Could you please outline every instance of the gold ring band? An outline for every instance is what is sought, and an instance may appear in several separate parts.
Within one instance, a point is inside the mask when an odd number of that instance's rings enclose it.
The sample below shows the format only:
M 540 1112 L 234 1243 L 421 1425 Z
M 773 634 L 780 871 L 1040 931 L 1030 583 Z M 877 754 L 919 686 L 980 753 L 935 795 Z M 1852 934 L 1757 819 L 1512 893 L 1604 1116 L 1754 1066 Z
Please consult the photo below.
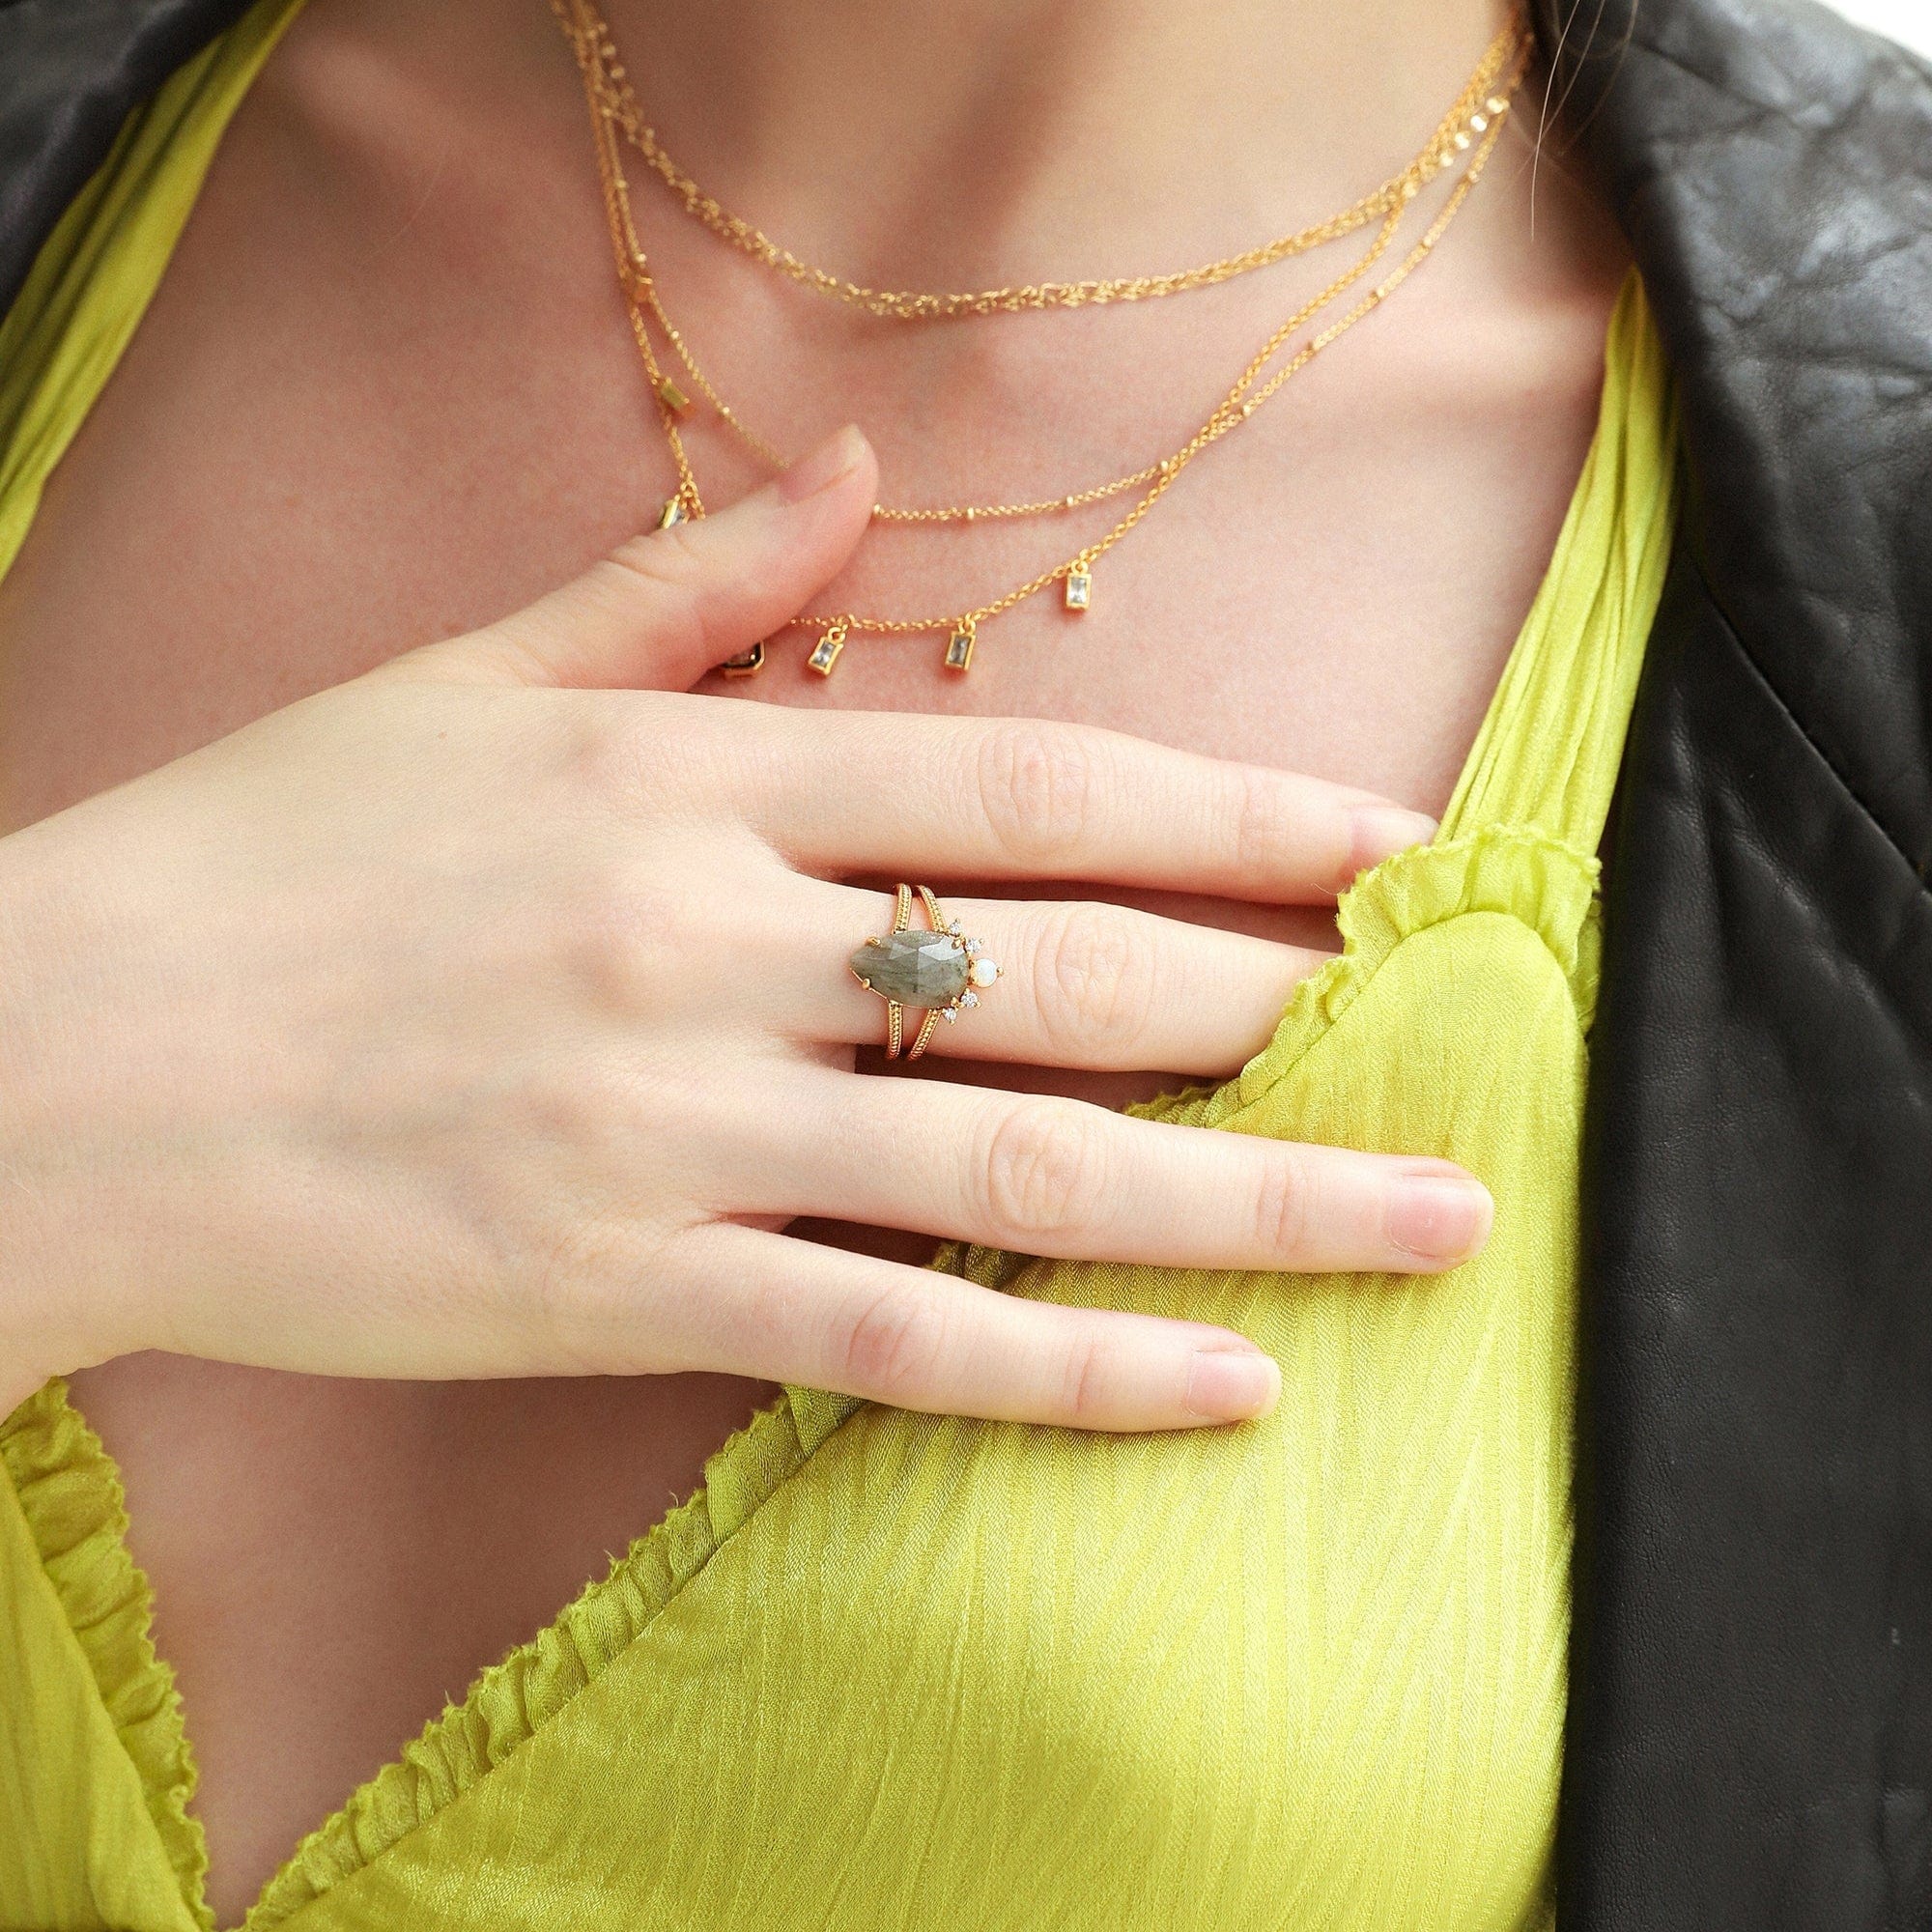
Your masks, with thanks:
M 937 1025 L 979 1004 L 980 991 L 997 980 L 1001 968 L 985 956 L 980 941 L 964 937 L 959 923 L 950 918 L 929 887 L 901 882 L 895 887 L 894 922 L 888 933 L 867 940 L 849 958 L 853 977 L 888 1005 L 886 1058 L 916 1060 L 925 1052 Z M 923 1009 L 924 1015 L 909 1049 L 904 1048 L 904 1010 L 908 1006 Z M 915 895 L 923 911 L 930 930 L 919 931 L 912 926 Z

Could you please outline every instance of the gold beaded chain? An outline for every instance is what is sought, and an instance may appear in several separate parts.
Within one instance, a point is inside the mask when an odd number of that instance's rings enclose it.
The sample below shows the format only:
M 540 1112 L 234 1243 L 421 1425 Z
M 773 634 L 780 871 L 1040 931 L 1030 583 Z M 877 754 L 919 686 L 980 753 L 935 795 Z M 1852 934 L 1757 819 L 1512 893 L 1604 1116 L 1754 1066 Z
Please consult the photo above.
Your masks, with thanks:
M 935 524 L 1067 510 L 1145 486 L 1141 498 L 1097 541 L 999 597 L 953 615 L 893 619 L 851 612 L 799 615 L 781 628 L 817 628 L 821 634 L 806 665 L 829 676 L 850 635 L 947 634 L 945 667 L 962 672 L 970 668 L 979 626 L 1060 582 L 1066 610 L 1081 612 L 1091 605 L 1094 563 L 1138 526 L 1194 458 L 1244 422 L 1322 350 L 1382 301 L 1433 251 L 1478 180 L 1505 126 L 1515 90 L 1530 58 L 1531 43 L 1519 19 L 1490 48 L 1458 107 L 1481 79 L 1483 91 L 1471 111 L 1448 116 L 1427 151 L 1399 175 L 1379 231 L 1362 257 L 1276 328 L 1194 435 L 1172 454 L 1110 483 L 1032 503 L 954 506 L 939 510 L 873 510 L 878 520 Z M 680 427 L 693 402 L 659 363 L 644 315 L 651 315 L 720 418 L 778 468 L 782 454 L 746 429 L 709 383 L 665 310 L 633 220 L 619 137 L 627 134 L 605 73 L 623 81 L 622 65 L 591 0 L 552 0 L 578 55 L 589 108 L 604 205 L 629 320 L 680 483 L 659 521 L 666 526 L 706 513 Z M 1423 185 L 1465 151 L 1469 161 L 1434 222 L 1395 269 L 1337 321 L 1316 332 L 1264 384 L 1260 377 L 1289 339 L 1360 279 L 1391 244 L 1404 215 Z M 904 297 L 905 303 L 958 303 L 912 310 L 902 318 L 993 313 L 1006 308 L 1077 305 L 1072 301 L 996 301 L 992 298 L 1023 292 L 992 291 L 983 297 Z M 761 644 L 723 668 L 744 676 L 763 668 Z M 1218 263 L 1197 272 L 1196 287 L 1247 270 Z M 1109 284 L 1042 284 L 1043 290 L 1103 288 Z M 1261 267 L 1258 249 L 1228 261 Z M 1335 235 L 1360 227 L 1351 209 Z M 1093 296 L 1085 299 L 1136 299 L 1138 296 Z
M 1128 473 L 1054 497 L 924 507 L 896 506 L 882 501 L 872 506 L 872 521 L 885 524 L 944 525 L 1025 519 L 1065 513 L 1108 499 L 1152 481 L 1175 457 L 1173 452 Z M 648 309 L 694 385 L 722 422 L 772 469 L 782 469 L 790 459 L 746 424 L 711 383 L 682 332 L 674 326 L 665 308 L 654 277 L 646 273 L 636 278 L 636 296 Z M 1324 290 L 1321 301 L 1324 306 L 1364 274 L 1393 242 L 1401 213 L 1392 210 L 1366 252 L 1354 266 Z M 676 392 L 669 398 L 681 417 L 690 414 L 690 398 Z
M 1151 299 L 1213 286 L 1322 245 L 1363 227 L 1413 194 L 1470 144 L 1454 138 L 1470 128 L 1484 132 L 1483 103 L 1496 81 L 1515 62 L 1524 34 L 1515 19 L 1493 41 L 1422 155 L 1341 213 L 1236 254 L 1188 270 L 1141 276 L 1049 282 L 961 293 L 883 291 L 867 288 L 805 262 L 702 189 L 666 152 L 641 113 L 611 33 L 591 0 L 552 1 L 588 76 L 594 71 L 597 105 L 619 128 L 690 215 L 731 245 L 804 287 L 883 318 L 907 321 Z
M 617 273 L 626 295 L 626 312 L 679 479 L 678 492 L 667 502 L 659 527 L 704 514 L 704 507 L 678 424 L 690 403 L 661 370 L 638 298 L 638 278 L 648 277 L 641 249 L 635 244 L 635 229 L 629 208 L 628 187 L 611 125 L 598 109 L 586 71 L 585 80 L 602 196 L 616 261 Z M 581 4 L 581 0 L 553 0 L 560 14 L 564 4 Z

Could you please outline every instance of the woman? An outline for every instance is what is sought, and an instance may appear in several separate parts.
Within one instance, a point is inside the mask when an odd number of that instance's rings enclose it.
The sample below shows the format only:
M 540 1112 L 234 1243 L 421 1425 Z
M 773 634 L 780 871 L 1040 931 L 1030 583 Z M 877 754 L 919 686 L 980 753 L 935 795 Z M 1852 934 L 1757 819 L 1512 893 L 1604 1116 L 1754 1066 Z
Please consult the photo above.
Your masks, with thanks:
M 22 24 L 21 191 L 39 260 L 8 321 L 6 970 L 9 1387 L 6 1912 L 25 1924 L 412 1923 L 1537 1924 L 1549 1913 L 1559 1759 L 1565 1924 L 1905 1925 L 1930 1906 L 1926 1372 L 1926 804 L 1910 477 L 1924 459 L 1924 75 L 1842 28 L 1678 3 L 1518 59 L 1501 11 L 1401 5 L 1367 22 L 1280 7 L 1058 19 L 1044 8 L 609 10 L 611 45 L 582 9 L 306 6 L 150 11 L 98 45 Z M 672 152 L 807 258 L 895 288 L 960 288 L 1225 258 L 1396 179 L 1490 43 L 1504 54 L 1417 179 L 1415 234 L 1487 156 L 1441 242 L 1289 388 L 1154 481 L 1144 529 L 1073 521 L 1060 598 L 989 612 L 1062 527 L 900 533 L 869 506 L 1052 497 L 1172 447 L 1280 318 L 1341 272 L 1321 249 L 1179 298 L 915 327 L 809 299 L 647 188 L 609 107 L 626 77 Z M 932 1083 L 854 1078 L 851 1057 L 904 1022 L 842 960 L 960 912 L 1005 974 L 927 992 Z M 591 159 L 625 161 L 651 282 L 745 419 L 816 447 L 780 477 L 658 385 L 681 371 Z M 1574 1167 L 1596 959 L 1590 871 L 1641 671 L 1619 801 L 1578 1290 Z M 919 650 L 792 615 L 971 610 Z M 1005 1093 L 1146 1102 L 1184 1079 L 1222 1084 L 1130 1120 Z M 1690 490 L 1673 517 L 1673 413 L 1650 309 L 1678 378 Z M 1575 1643 L 1567 1648 L 1572 1423 L 1581 1445 Z M 122 111 L 174 74 L 83 194 Z M 414 1747 L 398 1744 L 514 1643 Z M 766 641 L 753 682 L 711 668 Z

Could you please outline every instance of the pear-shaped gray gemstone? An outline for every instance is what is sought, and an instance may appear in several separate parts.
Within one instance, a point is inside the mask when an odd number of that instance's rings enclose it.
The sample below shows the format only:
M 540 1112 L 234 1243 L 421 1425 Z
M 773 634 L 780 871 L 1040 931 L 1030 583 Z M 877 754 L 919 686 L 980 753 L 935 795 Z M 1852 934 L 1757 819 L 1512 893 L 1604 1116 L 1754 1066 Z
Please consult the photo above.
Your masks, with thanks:
M 909 929 L 866 942 L 851 957 L 852 971 L 875 993 L 903 1005 L 926 1009 L 945 1007 L 967 987 L 969 964 L 959 940 L 950 933 Z

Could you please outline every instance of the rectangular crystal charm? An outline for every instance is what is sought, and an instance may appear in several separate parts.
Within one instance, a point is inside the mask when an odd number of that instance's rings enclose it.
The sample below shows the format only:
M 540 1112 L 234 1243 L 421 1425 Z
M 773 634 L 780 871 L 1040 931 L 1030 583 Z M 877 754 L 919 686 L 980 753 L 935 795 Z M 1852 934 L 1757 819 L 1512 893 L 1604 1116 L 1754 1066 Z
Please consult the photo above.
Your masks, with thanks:
M 693 407 L 692 399 L 669 376 L 660 376 L 655 386 L 658 398 L 667 410 L 674 415 L 682 417 L 690 412 Z
M 667 498 L 656 526 L 662 530 L 689 521 L 689 511 L 682 494 Z
M 822 677 L 830 675 L 845 643 L 845 632 L 843 626 L 833 626 L 823 634 L 807 661 L 807 668 Z
M 953 631 L 949 640 L 945 657 L 946 668 L 963 673 L 969 669 L 975 643 L 974 628 L 962 626 Z
M 1069 571 L 1065 581 L 1065 607 L 1070 611 L 1086 611 L 1090 605 L 1092 586 L 1091 574 L 1085 570 L 1075 569 Z

